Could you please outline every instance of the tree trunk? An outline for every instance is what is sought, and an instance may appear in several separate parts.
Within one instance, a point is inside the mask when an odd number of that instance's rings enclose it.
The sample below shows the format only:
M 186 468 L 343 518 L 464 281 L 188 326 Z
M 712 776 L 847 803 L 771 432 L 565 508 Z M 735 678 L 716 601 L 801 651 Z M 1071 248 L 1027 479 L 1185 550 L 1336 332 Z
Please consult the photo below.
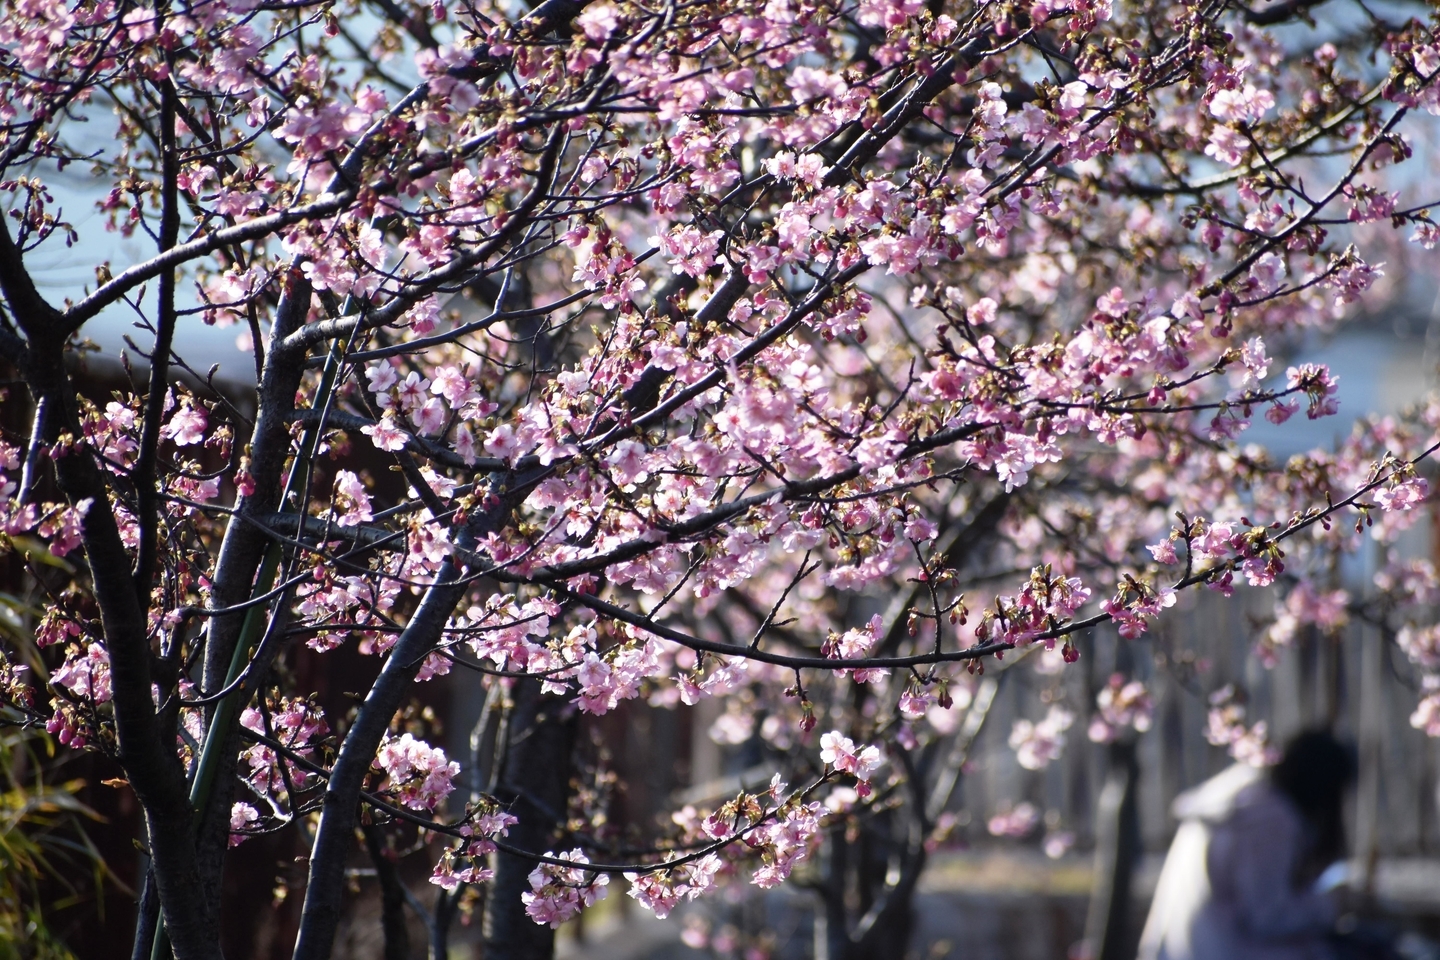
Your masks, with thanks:
M 556 833 L 564 827 L 570 791 L 572 758 L 578 730 L 578 715 L 567 699 L 543 694 L 538 679 L 521 679 L 514 684 L 503 760 L 496 795 L 520 821 L 510 830 L 508 840 L 522 849 L 542 853 L 556 848 Z M 530 890 L 528 877 L 535 865 L 531 860 L 501 852 L 495 853 L 496 872 L 486 910 L 486 960 L 549 960 L 554 951 L 554 930 L 527 917 L 521 894 Z
M 1136 745 L 1133 740 L 1120 740 L 1111 744 L 1109 750 L 1109 771 L 1099 799 L 1097 814 L 1095 876 L 1085 933 L 1088 956 L 1098 960 L 1124 960 L 1135 955 L 1130 933 L 1130 903 L 1134 866 L 1140 851 L 1140 840 L 1136 791 L 1138 776 Z
M 848 842 L 843 825 L 832 828 L 821 854 L 823 880 L 816 890 L 820 900 L 815 917 L 815 948 L 817 960 L 905 960 L 914 922 L 913 895 L 927 859 L 920 830 L 907 838 L 898 840 L 889 832 L 897 827 L 891 818 L 882 815 L 866 825 L 855 843 Z M 891 857 L 899 854 L 901 874 L 893 886 L 886 883 Z M 896 844 L 903 844 L 903 850 L 895 851 Z
M 405 889 L 395 863 L 386 847 L 384 835 L 380 828 L 373 825 L 367 825 L 362 828 L 368 852 L 374 865 L 381 892 L 381 923 L 384 940 L 383 960 L 410 960 L 409 933 L 405 915 Z

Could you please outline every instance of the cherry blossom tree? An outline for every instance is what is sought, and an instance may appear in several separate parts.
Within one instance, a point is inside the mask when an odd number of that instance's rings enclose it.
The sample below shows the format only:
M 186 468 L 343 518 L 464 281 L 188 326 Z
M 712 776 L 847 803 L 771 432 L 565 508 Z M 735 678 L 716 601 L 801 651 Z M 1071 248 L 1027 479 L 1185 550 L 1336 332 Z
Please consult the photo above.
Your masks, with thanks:
M 359 832 L 382 865 L 386 829 L 419 831 L 435 866 L 437 943 L 458 906 L 481 896 L 491 957 L 548 956 L 553 929 L 616 887 L 660 915 L 722 883 L 780 884 L 858 821 L 890 823 L 905 864 L 898 882 L 870 877 L 875 916 L 830 933 L 849 956 L 874 956 L 880 920 L 912 891 L 986 697 L 983 674 L 1012 650 L 1072 663 L 1078 633 L 1105 622 L 1133 640 L 1189 589 L 1286 584 L 1288 623 L 1320 622 L 1323 558 L 1406 526 L 1424 502 L 1440 407 L 1362 425 L 1342 447 L 1277 464 L 1243 438 L 1250 420 L 1334 415 L 1340 388 L 1324 367 L 1273 362 L 1305 333 L 1330 326 L 1385 273 L 1365 252 L 1391 226 L 1428 250 L 1440 237 L 1409 170 L 1412 128 L 1440 110 L 1440 45 L 1424 8 L 1328 4 L 1323 32 L 1305 26 L 1318 4 L 1045 0 L 1032 3 L 792 0 L 647 5 L 629 0 L 547 0 L 535 7 L 463 2 L 18 0 L 0 18 L 0 161 L 8 215 L 0 226 L 0 349 L 21 383 L 7 397 L 32 425 L 0 446 L 4 533 L 47 597 L 33 652 L 9 648 L 0 667 L 7 716 L 114 758 L 143 809 L 148 863 L 134 955 L 218 958 L 221 874 L 230 848 L 259 832 L 306 830 L 308 874 L 295 957 L 331 955 Z M 580 726 L 636 697 L 673 710 L 720 697 L 732 737 L 761 736 L 783 763 L 774 781 L 709 808 L 675 811 L 674 829 L 635 849 L 595 829 L 599 792 L 572 790 Z M 78 238 L 46 182 L 68 166 L 92 171 L 109 227 L 132 240 L 133 262 L 96 263 L 94 284 L 54 293 L 36 278 Z M 403 719 L 419 684 L 460 669 L 481 675 L 490 760 L 465 768 Z M 375 657 L 375 673 L 352 716 L 329 715 L 282 667 L 305 647 L 319 656 L 347 644 Z M 253 403 L 237 403 L 176 348 L 178 330 L 232 324 L 255 355 Z M 136 386 L 98 396 L 71 356 L 89 326 L 120 319 L 138 324 Z M 1099 739 L 1141 724 L 1145 696 L 1117 678 L 1090 729 Z M 1013 734 L 1027 766 L 1053 755 L 1075 717 L 1061 710 Z M 1400 642 L 1425 669 L 1439 669 L 1434 630 L 1417 612 Z M 1397 566 L 1388 576 L 1423 611 L 1435 573 Z M 1415 721 L 1440 734 L 1440 693 L 1428 693 Z M 1266 642 L 1288 643 L 1282 616 Z

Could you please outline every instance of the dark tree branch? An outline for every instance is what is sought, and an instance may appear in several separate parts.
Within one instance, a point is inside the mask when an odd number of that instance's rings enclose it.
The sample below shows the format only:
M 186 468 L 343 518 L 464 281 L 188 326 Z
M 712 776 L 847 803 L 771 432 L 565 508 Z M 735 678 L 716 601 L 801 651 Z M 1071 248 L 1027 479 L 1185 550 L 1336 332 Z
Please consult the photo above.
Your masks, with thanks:
M 109 500 L 107 483 L 81 431 L 77 395 L 64 366 L 65 332 L 59 311 L 45 301 L 34 286 L 7 226 L 0 218 L 0 292 L 29 339 L 30 357 L 24 374 L 33 399 L 55 407 L 44 421 L 44 441 L 51 446 L 66 438 L 71 448 L 53 459 L 59 488 L 73 508 L 88 503 L 81 521 L 81 535 L 109 656 L 119 759 L 144 810 L 155 877 L 165 922 L 178 960 L 217 960 L 220 948 L 212 934 L 213 916 L 200 884 L 191 826 L 192 816 L 182 765 L 161 734 L 151 693 L 152 661 L 146 609 L 138 602 L 129 560 Z
M 150 359 L 149 383 L 139 450 L 131 476 L 138 504 L 139 548 L 134 570 L 135 586 L 140 605 L 148 607 L 156 562 L 160 500 L 156 477 L 156 465 L 165 400 L 169 391 L 169 366 L 176 321 L 176 271 L 171 269 L 161 273 L 158 286 L 158 315 L 153 349 Z M 169 79 L 159 82 L 162 101 L 160 132 L 162 160 L 160 246 L 162 253 L 174 247 L 178 240 L 180 221 L 178 198 L 179 165 L 176 144 L 176 93 Z
M 452 611 L 469 587 L 460 567 L 447 558 L 387 658 L 381 673 L 370 689 L 340 747 L 325 793 L 324 805 L 312 848 L 308 883 L 294 956 L 296 960 L 326 960 L 330 955 L 339 921 L 344 884 L 344 863 L 352 842 L 361 790 L 368 771 L 392 719 L 426 657 L 436 649 Z M 457 539 L 457 544 L 468 551 L 482 537 L 503 528 L 542 474 L 534 473 L 491 478 L 489 508 L 475 513 Z

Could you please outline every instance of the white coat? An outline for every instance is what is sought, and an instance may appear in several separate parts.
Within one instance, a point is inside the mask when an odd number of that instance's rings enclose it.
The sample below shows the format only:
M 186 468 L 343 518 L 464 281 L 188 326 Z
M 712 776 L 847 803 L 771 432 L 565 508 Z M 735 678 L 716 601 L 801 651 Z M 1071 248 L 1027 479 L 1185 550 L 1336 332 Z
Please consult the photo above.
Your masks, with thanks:
M 1141 940 L 1139 960 L 1328 960 L 1332 955 L 1324 936 L 1335 920 L 1335 906 L 1328 896 L 1295 887 L 1292 878 L 1307 846 L 1303 816 L 1291 801 L 1272 786 L 1260 770 L 1237 764 L 1176 799 L 1173 811 L 1181 824 L 1165 860 Z

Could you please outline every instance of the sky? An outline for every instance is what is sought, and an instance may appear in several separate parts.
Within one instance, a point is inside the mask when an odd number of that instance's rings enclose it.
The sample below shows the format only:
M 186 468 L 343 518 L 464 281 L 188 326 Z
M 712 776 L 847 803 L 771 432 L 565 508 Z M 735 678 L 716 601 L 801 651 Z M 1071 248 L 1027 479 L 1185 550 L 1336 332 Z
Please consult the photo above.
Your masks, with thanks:
M 27 264 L 42 294 L 58 307 L 66 299 L 77 300 L 96 285 L 95 266 L 108 261 L 115 273 L 155 255 L 158 249 L 152 238 L 138 231 L 129 239 L 107 229 L 105 216 L 96 207 L 96 200 L 107 195 L 111 183 L 92 179 L 85 164 L 72 164 L 61 176 L 50 172 L 44 178 L 59 208 L 58 217 L 71 223 L 80 237 L 69 249 L 53 238 L 27 257 Z M 246 383 L 254 383 L 254 361 L 250 354 L 237 348 L 236 340 L 243 327 L 220 328 L 208 326 L 197 316 L 187 316 L 178 321 L 174 350 L 202 375 L 214 363 L 220 364 L 219 378 Z M 128 334 L 140 348 L 149 351 L 154 336 L 136 325 L 138 317 L 129 305 L 123 303 L 110 307 L 82 328 L 82 336 L 94 342 L 105 356 L 119 357 Z M 183 307 L 199 304 L 192 284 L 182 283 L 178 291 Z M 146 288 L 147 306 L 154 307 L 155 287 L 153 283 Z M 132 361 L 143 367 L 145 362 L 132 354 Z

